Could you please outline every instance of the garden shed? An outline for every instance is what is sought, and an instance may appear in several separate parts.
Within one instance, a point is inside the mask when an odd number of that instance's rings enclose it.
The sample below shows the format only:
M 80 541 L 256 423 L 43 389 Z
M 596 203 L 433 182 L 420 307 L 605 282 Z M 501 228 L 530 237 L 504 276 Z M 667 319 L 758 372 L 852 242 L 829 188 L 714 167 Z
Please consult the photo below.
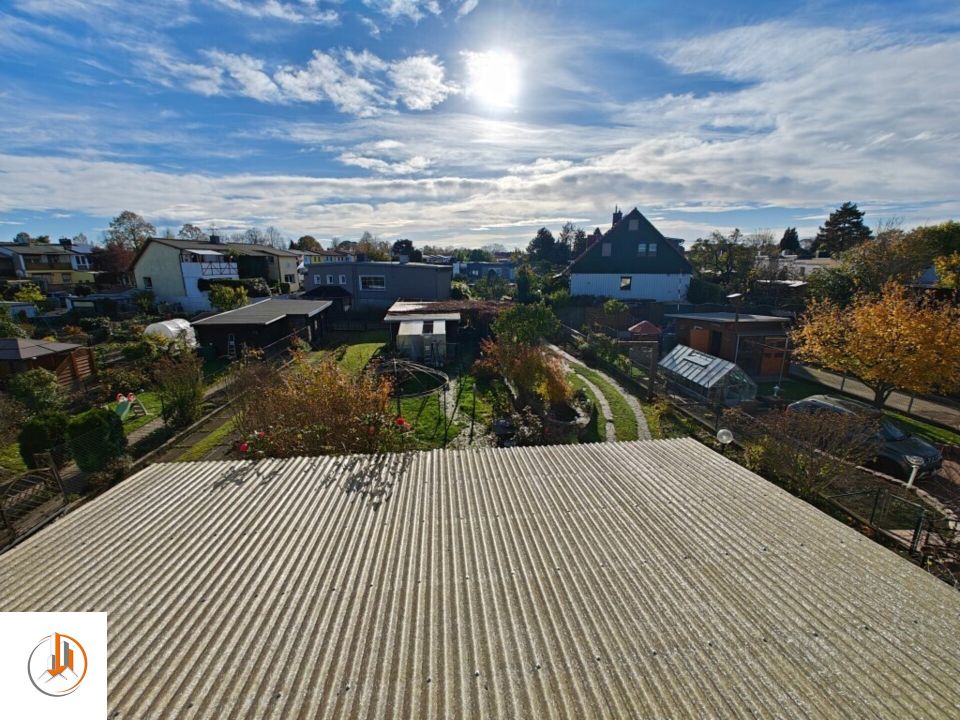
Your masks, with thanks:
M 445 320 L 426 320 L 412 319 L 400 322 L 396 338 L 397 350 L 402 354 L 414 360 L 422 360 L 432 365 L 442 365 L 446 359 L 447 348 L 446 325 Z
M 671 389 L 686 395 L 715 404 L 733 406 L 743 402 L 755 399 L 757 392 L 757 385 L 744 371 L 732 362 L 707 354 L 684 345 L 678 345 L 659 361 L 660 371 Z

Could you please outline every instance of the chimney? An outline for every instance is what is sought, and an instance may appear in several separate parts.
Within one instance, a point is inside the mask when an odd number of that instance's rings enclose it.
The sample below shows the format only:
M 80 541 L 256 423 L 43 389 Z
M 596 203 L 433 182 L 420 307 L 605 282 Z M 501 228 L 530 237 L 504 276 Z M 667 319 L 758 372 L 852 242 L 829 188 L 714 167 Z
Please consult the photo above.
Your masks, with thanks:
M 615 207 L 615 210 L 613 214 L 612 221 L 612 227 L 621 221 L 623 216 L 622 211 L 620 211 L 618 207 Z
M 62 247 L 67 248 L 72 248 L 72 239 L 64 237 L 59 239 L 59 243 Z
M 209 236 L 209 242 L 212 244 L 221 244 L 221 239 L 219 235 L 214 234 Z

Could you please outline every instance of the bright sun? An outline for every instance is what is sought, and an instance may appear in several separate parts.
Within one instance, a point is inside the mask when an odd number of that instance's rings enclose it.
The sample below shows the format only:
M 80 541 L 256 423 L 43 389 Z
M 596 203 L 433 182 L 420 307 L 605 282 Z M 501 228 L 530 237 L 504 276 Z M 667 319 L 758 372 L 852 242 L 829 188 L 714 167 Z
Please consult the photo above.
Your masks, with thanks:
M 483 104 L 492 108 L 509 108 L 515 106 L 519 92 L 520 79 L 519 66 L 516 59 L 511 53 L 498 50 L 467 53 L 469 85 L 468 83 L 468 94 Z

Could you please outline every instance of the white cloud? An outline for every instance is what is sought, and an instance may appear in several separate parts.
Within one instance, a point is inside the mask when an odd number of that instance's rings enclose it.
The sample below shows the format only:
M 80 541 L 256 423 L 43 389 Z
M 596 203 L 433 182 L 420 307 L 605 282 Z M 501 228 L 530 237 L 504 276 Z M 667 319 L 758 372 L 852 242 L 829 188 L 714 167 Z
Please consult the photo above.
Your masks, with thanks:
M 264 61 L 244 54 L 236 54 L 228 53 L 217 50 L 205 51 L 205 55 L 213 62 L 213 68 L 220 69 L 230 77 L 240 93 L 257 100 L 268 102 L 277 102 L 282 100 L 283 96 L 277 83 L 268 74 L 264 69 L 265 65 Z
M 446 80 L 443 64 L 436 56 L 416 55 L 391 62 L 385 61 L 367 50 L 357 51 L 347 49 L 334 53 L 316 50 L 304 66 L 282 65 L 271 71 L 264 60 L 247 55 L 214 50 L 202 51 L 209 63 L 205 65 L 185 62 L 160 49 L 149 49 L 141 62 L 148 77 L 169 86 L 176 84 L 206 95 L 238 94 L 269 103 L 315 102 L 328 101 L 341 111 L 360 117 L 370 117 L 395 107 L 398 101 L 410 110 L 422 111 L 431 109 L 459 90 L 457 86 Z
M 327 9 L 323 10 L 317 9 L 312 2 L 293 3 L 276 0 L 265 0 L 261 2 L 251 2 L 244 0 L 211 0 L 216 4 L 249 17 L 264 19 L 274 19 L 283 20 L 295 23 L 310 23 L 324 25 L 336 25 L 339 20 L 339 15 L 336 11 Z
M 405 106 L 412 110 L 419 111 L 428 110 L 441 103 L 450 95 L 457 92 L 457 87 L 453 84 L 445 81 L 443 65 L 436 56 L 416 55 L 394 63 L 388 72 L 393 82 L 395 95 Z
M 362 155 L 351 152 L 345 152 L 338 156 L 338 160 L 342 163 L 374 171 L 384 175 L 409 175 L 424 172 L 433 164 L 430 160 L 421 156 L 415 156 L 405 161 L 391 162 L 380 158 Z
M 438 0 L 362 0 L 366 6 L 379 12 L 391 20 L 406 18 L 415 22 L 420 20 L 428 13 L 436 16 L 441 14 L 441 9 Z
M 308 102 L 328 100 L 340 110 L 362 117 L 370 116 L 377 113 L 383 101 L 376 85 L 368 79 L 346 72 L 335 57 L 320 51 L 314 51 L 313 56 L 304 68 L 285 67 L 277 71 L 275 78 L 287 99 Z
M 461 4 L 457 11 L 457 18 L 465 16 L 473 11 L 479 5 L 479 0 L 462 0 Z

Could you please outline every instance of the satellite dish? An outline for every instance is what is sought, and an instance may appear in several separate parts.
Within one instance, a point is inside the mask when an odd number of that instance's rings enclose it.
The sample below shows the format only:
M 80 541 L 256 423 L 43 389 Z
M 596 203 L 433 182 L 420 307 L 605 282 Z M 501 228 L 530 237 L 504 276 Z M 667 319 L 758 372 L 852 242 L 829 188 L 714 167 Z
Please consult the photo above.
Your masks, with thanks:
M 717 433 L 716 437 L 717 441 L 723 445 L 727 445 L 733 442 L 734 437 L 732 432 L 728 429 L 722 427 Z

